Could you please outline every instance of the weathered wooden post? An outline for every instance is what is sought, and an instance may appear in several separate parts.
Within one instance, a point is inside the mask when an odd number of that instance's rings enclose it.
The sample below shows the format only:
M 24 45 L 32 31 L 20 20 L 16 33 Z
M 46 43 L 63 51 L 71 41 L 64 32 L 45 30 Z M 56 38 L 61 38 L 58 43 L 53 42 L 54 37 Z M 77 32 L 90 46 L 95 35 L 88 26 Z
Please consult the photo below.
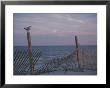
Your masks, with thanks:
M 34 67 L 32 55 L 32 51 L 31 38 L 30 31 L 29 31 L 31 26 L 30 26 L 23 29 L 27 30 L 27 35 L 28 47 L 29 60 L 30 64 L 30 73 L 33 74 L 34 74 Z
M 78 64 L 78 68 L 80 68 L 79 55 L 79 50 L 78 39 L 76 35 L 75 37 L 76 49 L 76 56 Z

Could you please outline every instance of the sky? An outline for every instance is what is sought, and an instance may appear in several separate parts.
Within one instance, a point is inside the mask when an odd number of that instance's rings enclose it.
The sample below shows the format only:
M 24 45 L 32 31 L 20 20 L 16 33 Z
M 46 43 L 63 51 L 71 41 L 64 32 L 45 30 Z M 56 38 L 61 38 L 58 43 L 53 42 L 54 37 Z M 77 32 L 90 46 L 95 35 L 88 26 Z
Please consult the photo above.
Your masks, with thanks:
M 14 13 L 13 18 L 14 38 L 14 45 L 17 46 L 22 46 L 27 45 L 27 32 L 24 28 L 28 26 L 32 26 L 30 31 L 31 35 L 31 38 L 32 46 L 38 46 L 36 45 L 40 46 L 51 45 L 75 45 L 74 37 L 75 35 L 78 36 L 78 41 L 80 45 L 97 45 L 97 14 L 95 13 Z

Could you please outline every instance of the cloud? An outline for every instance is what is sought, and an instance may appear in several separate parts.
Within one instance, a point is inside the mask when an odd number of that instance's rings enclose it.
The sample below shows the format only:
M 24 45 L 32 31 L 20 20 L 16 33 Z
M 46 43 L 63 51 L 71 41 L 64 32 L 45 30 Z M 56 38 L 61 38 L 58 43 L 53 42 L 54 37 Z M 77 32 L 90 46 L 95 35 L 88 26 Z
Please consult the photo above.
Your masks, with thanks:
M 52 38 L 47 42 L 53 41 L 53 40 L 57 42 L 59 37 L 60 39 L 61 37 L 62 42 L 65 41 L 71 42 L 69 38 L 72 38 L 72 36 L 77 35 L 83 37 L 81 38 L 85 38 L 84 36 L 88 37 L 88 41 L 90 37 L 91 39 L 91 40 L 94 44 L 97 42 L 93 42 L 93 40 L 97 40 L 97 15 L 94 13 L 84 13 L 79 14 L 71 13 L 40 13 L 17 13 L 15 14 L 14 15 L 14 38 L 20 38 L 21 38 L 22 41 L 23 42 L 25 38 L 22 38 L 21 37 L 27 37 L 26 36 L 26 30 L 25 32 L 24 27 L 26 27 L 30 25 L 32 26 L 31 31 L 31 35 L 34 40 L 32 41 L 36 42 L 35 38 L 36 39 L 38 39 L 40 44 L 40 37 L 41 39 L 48 38 Z M 17 40 L 15 43 L 15 44 L 19 44 Z M 61 42 L 58 43 L 61 44 Z M 24 43 L 19 43 L 22 44 Z M 38 41 L 37 42 L 38 44 Z

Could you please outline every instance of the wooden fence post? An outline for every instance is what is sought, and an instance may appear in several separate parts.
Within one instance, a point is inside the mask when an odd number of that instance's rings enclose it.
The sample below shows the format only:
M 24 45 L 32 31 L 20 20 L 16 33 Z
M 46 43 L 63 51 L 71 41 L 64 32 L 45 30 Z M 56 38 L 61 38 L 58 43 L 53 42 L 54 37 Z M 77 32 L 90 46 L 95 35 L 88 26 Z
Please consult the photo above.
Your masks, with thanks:
M 31 26 L 30 26 L 23 29 L 27 30 L 27 35 L 28 47 L 29 60 L 30 64 L 30 73 L 33 74 L 34 74 L 34 67 L 32 55 L 32 51 L 31 38 L 30 31 L 29 31 Z
M 78 64 L 78 68 L 80 68 L 79 55 L 79 50 L 78 39 L 76 35 L 75 37 L 76 49 L 76 56 Z

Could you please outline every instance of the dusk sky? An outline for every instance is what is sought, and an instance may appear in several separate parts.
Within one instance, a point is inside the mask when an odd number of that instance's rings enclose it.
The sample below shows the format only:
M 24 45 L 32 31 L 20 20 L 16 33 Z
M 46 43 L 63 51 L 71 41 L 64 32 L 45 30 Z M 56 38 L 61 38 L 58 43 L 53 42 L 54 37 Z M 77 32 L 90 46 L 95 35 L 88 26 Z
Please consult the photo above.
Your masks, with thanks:
M 27 40 L 26 33 L 27 33 L 25 29 L 24 31 L 24 27 L 31 26 L 31 36 L 32 44 L 33 46 L 42 45 L 75 45 L 74 38 L 75 35 L 77 35 L 79 40 L 80 45 L 96 45 L 97 43 L 97 14 L 95 13 L 14 13 L 14 32 L 14 45 L 17 46 L 27 45 Z

